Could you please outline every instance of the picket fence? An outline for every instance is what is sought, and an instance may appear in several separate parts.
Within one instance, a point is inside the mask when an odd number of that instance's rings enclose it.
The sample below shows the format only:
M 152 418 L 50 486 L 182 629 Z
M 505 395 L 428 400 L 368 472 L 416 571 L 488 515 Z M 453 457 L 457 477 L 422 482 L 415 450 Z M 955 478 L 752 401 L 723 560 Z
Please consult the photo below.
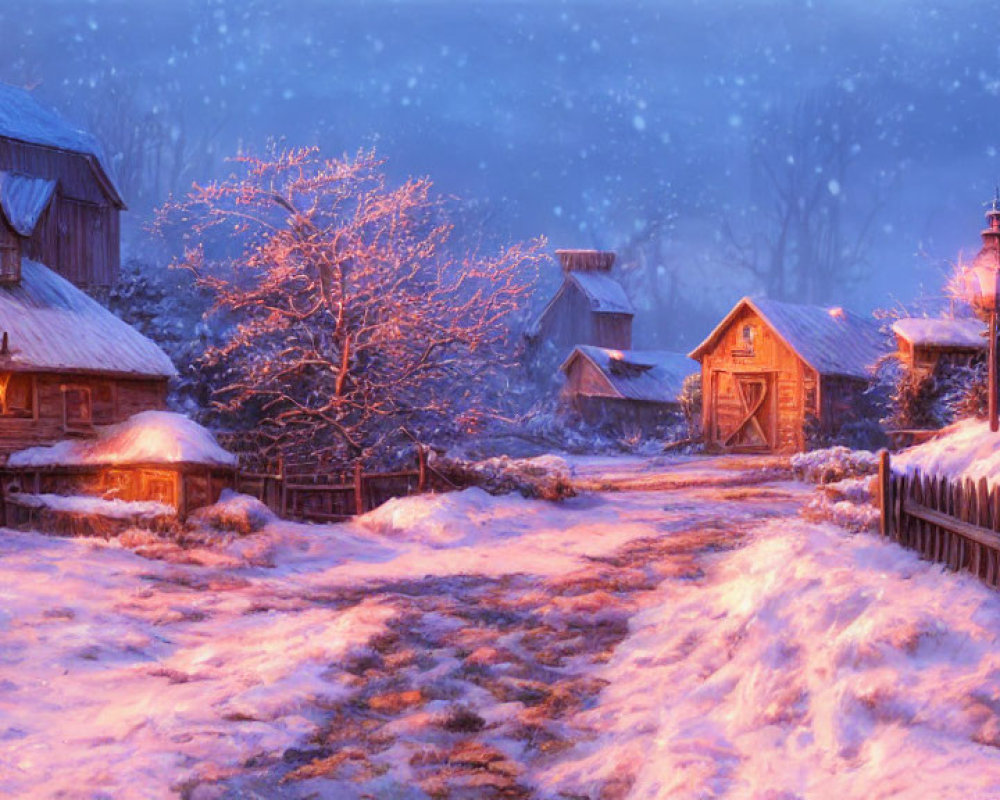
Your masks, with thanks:
M 365 473 L 359 464 L 350 472 L 281 465 L 274 473 L 238 470 L 235 477 L 237 491 L 256 497 L 282 518 L 313 522 L 337 522 L 371 510 L 394 498 L 429 492 L 446 492 L 459 488 L 428 464 L 425 448 L 417 447 L 417 469 L 378 473 Z
M 995 588 L 1000 582 L 1000 486 L 990 488 L 985 478 L 975 482 L 971 480 L 957 480 L 915 472 L 907 474 L 893 472 L 889 452 L 882 451 L 879 464 L 878 491 L 881 513 L 880 534 L 918 552 L 923 558 L 944 564 L 953 571 L 964 570 L 970 572 Z

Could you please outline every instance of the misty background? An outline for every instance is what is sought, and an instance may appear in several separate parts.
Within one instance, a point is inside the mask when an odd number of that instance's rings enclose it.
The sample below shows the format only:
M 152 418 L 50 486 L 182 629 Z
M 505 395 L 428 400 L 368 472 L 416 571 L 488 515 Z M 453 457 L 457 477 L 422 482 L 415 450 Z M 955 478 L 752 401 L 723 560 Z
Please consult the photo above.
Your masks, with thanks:
M 228 173 L 226 157 L 245 150 L 260 152 L 274 139 L 292 145 L 316 144 L 330 156 L 374 146 L 394 179 L 428 174 L 441 192 L 461 199 L 459 221 L 488 244 L 543 235 L 555 246 L 617 249 L 622 277 L 637 308 L 635 344 L 683 350 L 695 344 L 742 294 L 761 292 L 787 300 L 841 304 L 860 310 L 938 297 L 948 262 L 977 251 L 984 207 L 1000 177 L 1000 41 L 987 4 L 970 2 L 752 0 L 748 1 L 374 0 L 34 0 L 29 4 L 0 0 L 0 80 L 34 89 L 38 97 L 99 136 L 112 159 L 130 210 L 124 217 L 123 257 L 147 256 L 149 213 L 170 195 Z M 555 261 L 538 295 L 542 301 L 559 277 Z

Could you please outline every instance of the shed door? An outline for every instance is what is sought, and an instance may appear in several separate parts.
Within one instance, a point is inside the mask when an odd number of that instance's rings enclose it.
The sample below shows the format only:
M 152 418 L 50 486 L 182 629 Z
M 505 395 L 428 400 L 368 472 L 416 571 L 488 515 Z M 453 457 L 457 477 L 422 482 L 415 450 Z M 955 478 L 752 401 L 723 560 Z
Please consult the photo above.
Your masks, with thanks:
M 713 399 L 714 430 L 717 446 L 725 450 L 739 451 L 774 450 L 773 410 L 775 406 L 774 375 L 755 373 L 716 373 L 717 384 Z

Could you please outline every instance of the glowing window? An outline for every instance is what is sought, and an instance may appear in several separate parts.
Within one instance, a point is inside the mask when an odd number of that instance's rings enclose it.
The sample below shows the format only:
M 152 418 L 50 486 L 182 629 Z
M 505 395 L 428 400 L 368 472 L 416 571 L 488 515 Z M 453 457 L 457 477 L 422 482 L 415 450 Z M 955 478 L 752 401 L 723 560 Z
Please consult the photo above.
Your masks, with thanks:
M 15 373 L 0 374 L 0 416 L 6 417 L 29 418 L 33 417 L 34 407 L 34 400 L 33 379 L 31 375 Z

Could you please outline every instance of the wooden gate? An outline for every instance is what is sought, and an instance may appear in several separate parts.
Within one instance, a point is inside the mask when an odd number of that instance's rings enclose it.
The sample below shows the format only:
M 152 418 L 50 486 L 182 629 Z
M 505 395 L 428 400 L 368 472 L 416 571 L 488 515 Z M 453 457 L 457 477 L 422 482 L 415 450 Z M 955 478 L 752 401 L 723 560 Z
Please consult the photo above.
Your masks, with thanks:
M 715 448 L 732 452 L 768 451 L 775 449 L 775 417 L 776 399 L 774 375 L 770 373 L 755 372 L 741 373 L 718 372 L 713 375 L 713 427 Z

